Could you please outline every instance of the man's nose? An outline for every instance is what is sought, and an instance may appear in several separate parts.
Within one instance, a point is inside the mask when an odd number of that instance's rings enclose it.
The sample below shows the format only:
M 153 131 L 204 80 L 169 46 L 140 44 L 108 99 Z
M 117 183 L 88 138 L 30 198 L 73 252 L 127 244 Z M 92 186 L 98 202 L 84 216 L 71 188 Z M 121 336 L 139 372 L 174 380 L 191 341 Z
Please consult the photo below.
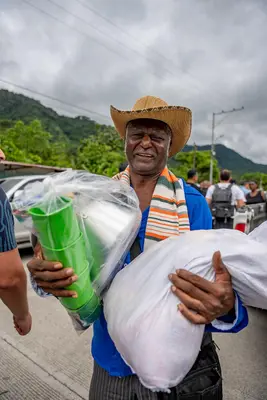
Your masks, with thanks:
M 149 135 L 147 133 L 143 138 L 141 144 L 143 148 L 146 148 L 151 146 L 151 139 Z

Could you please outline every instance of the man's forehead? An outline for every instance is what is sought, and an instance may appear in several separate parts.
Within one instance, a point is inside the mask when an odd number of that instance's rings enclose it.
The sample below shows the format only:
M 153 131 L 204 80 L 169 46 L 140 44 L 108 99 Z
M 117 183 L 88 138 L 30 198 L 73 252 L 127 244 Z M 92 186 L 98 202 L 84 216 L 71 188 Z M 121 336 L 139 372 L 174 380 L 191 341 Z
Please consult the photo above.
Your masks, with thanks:
M 135 128 L 150 127 L 154 127 L 160 129 L 166 130 L 166 131 L 170 130 L 169 126 L 164 122 L 159 120 L 151 119 L 136 119 L 138 120 L 133 120 L 128 123 L 127 127 L 130 128 Z

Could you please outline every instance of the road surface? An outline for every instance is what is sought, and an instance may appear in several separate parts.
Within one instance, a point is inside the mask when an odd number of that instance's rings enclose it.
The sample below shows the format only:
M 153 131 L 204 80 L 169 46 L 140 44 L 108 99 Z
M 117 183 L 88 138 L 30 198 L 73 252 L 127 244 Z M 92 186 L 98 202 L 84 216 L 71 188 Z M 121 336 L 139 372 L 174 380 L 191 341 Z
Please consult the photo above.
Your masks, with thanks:
M 75 400 L 88 399 L 88 391 L 92 369 L 92 360 L 90 354 L 91 328 L 79 336 L 74 330 L 67 314 L 56 299 L 52 298 L 46 299 L 38 298 L 29 285 L 28 291 L 34 325 L 31 334 L 25 337 L 20 337 L 13 329 L 11 315 L 2 303 L 0 303 L 0 351 L 1 355 L 0 376 L 0 400 L 29 400 L 33 399 L 44 400 Z M 224 400 L 267 400 L 267 312 L 250 309 L 250 324 L 248 328 L 239 334 L 223 335 L 215 335 L 214 338 L 220 349 L 219 354 L 222 364 L 224 380 Z M 29 259 L 30 254 L 24 251 L 23 256 L 24 263 Z

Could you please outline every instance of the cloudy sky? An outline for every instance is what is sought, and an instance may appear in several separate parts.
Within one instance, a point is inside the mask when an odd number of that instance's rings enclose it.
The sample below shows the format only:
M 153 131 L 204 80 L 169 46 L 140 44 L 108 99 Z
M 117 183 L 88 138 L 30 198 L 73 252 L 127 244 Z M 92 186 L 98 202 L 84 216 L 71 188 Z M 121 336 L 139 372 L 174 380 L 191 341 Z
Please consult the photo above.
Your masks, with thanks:
M 0 81 L 0 87 L 19 92 L 35 97 L 59 112 L 74 116 L 84 114 L 102 123 L 109 123 L 109 104 L 124 109 L 131 108 L 137 98 L 149 94 L 161 97 L 170 104 L 187 106 L 193 110 L 193 129 L 191 143 L 210 144 L 212 113 L 244 106 L 244 111 L 233 113 L 223 117 L 216 117 L 216 134 L 218 142 L 226 145 L 257 162 L 267 163 L 267 7 L 267 0 L 98 0 L 0 0 L 0 79 L 45 94 L 87 110 L 87 112 L 50 100 Z

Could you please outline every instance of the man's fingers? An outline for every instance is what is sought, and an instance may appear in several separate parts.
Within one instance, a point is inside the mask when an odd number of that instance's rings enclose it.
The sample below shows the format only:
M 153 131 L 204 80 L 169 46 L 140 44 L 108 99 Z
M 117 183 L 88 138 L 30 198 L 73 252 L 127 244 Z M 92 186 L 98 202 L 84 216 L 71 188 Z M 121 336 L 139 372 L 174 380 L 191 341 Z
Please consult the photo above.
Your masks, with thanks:
M 194 324 L 205 324 L 209 323 L 205 317 L 190 310 L 183 304 L 180 304 L 178 307 L 179 310 L 184 317 L 188 320 Z
M 36 280 L 40 279 L 40 280 L 49 282 L 53 281 L 62 280 L 69 278 L 71 283 L 78 279 L 74 277 L 74 271 L 70 268 L 64 268 L 58 271 L 41 271 L 33 270 L 29 269 L 31 273 L 33 278 Z
M 226 269 L 226 268 L 223 263 L 222 260 L 220 251 L 218 251 L 213 254 L 212 262 L 213 266 L 213 267 L 216 273 L 216 275 L 219 274 L 225 273 Z
M 212 293 L 213 287 L 212 283 L 200 277 L 189 272 L 184 270 L 180 270 L 179 273 L 170 275 L 169 278 L 176 288 L 178 288 L 192 297 L 201 301 L 208 300 L 208 293 Z
M 55 271 L 59 270 L 63 268 L 60 262 L 53 262 L 44 260 L 37 258 L 33 258 L 28 262 L 27 266 L 31 271 L 31 272 L 35 270 L 42 271 Z
M 78 296 L 76 292 L 74 291 L 67 290 L 61 289 L 46 289 L 45 291 L 50 294 L 51 294 L 56 297 L 68 297 L 77 298 Z
M 53 281 L 47 281 L 35 279 L 36 284 L 45 290 L 46 292 L 48 288 L 49 289 L 63 289 L 69 286 L 74 282 L 77 281 L 78 277 L 77 275 L 73 275 L 75 276 L 65 279 L 64 279 Z
M 192 310 L 197 312 L 202 313 L 206 312 L 206 309 L 203 303 L 200 301 L 191 297 L 187 294 L 173 286 L 172 289 L 172 291 L 186 307 Z

